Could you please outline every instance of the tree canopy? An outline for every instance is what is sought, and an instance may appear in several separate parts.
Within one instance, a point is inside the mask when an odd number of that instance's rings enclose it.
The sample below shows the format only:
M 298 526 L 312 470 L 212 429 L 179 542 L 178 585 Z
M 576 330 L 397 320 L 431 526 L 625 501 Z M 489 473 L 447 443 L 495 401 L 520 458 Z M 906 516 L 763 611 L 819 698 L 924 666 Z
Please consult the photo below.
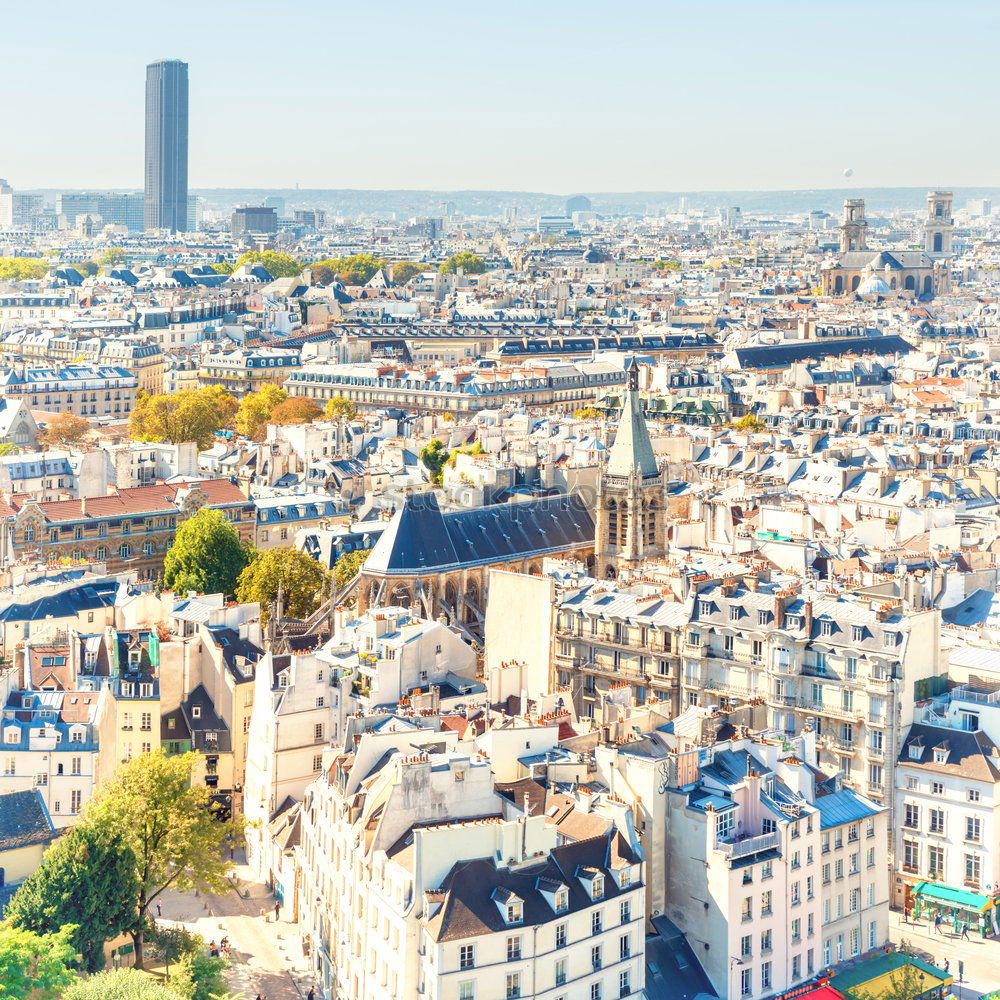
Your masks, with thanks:
M 469 251 L 461 251 L 452 255 L 439 266 L 439 272 L 446 274 L 455 274 L 460 268 L 466 274 L 481 274 L 485 272 L 486 265 L 482 258 Z
M 202 508 L 181 525 L 165 558 L 163 579 L 165 588 L 183 593 L 191 590 L 205 594 L 222 593 L 230 597 L 235 593 L 238 580 L 249 560 L 248 553 L 235 527 L 217 510 Z
M 55 414 L 49 419 L 45 429 L 39 437 L 39 443 L 47 447 L 60 448 L 69 447 L 79 443 L 91 429 L 90 422 L 83 417 L 66 411 Z
M 300 424 L 309 423 L 322 417 L 324 412 L 316 401 L 303 396 L 293 396 L 277 404 L 270 413 L 270 422 L 276 424 Z
M 585 406 L 574 411 L 574 417 L 578 419 L 596 419 L 601 416 L 601 412 L 594 407 L 590 406 Z
M 450 456 L 441 440 L 435 438 L 422 448 L 419 454 L 420 460 L 429 473 L 431 482 L 439 486 L 442 481 L 443 469 Z
M 63 988 L 71 983 L 75 978 L 71 968 L 78 956 L 72 943 L 75 928 L 69 924 L 56 933 L 44 934 L 14 926 L 6 921 L 0 924 L 0 998 L 21 998 L 33 995 L 37 998 L 60 995 Z
M 189 1000 L 185 993 L 173 987 L 171 982 L 161 982 L 136 969 L 127 968 L 114 971 L 107 971 L 86 979 L 79 979 L 63 992 L 61 1000 Z
M 0 257 L 0 280 L 7 281 L 38 280 L 48 272 L 50 266 L 48 261 L 43 258 L 19 257 Z
M 97 258 L 97 264 L 103 268 L 115 267 L 124 264 L 129 260 L 126 251 L 121 247 L 115 245 L 104 250 Z
M 342 396 L 336 396 L 327 401 L 324 410 L 324 415 L 329 419 L 335 419 L 342 417 L 351 420 L 357 416 L 358 412 L 357 405 L 352 401 Z
M 301 273 L 303 263 L 290 255 L 272 250 L 248 251 L 237 258 L 232 267 L 233 271 L 246 264 L 261 264 L 273 278 L 293 277 Z
M 733 429 L 743 432 L 760 432 L 766 429 L 767 425 L 761 418 L 753 414 L 747 414 L 732 423 Z
M 139 394 L 129 422 L 130 436 L 139 441 L 179 443 L 194 441 L 200 450 L 210 446 L 216 432 L 230 424 L 238 405 L 233 397 L 217 387 L 184 390 L 173 394 Z
M 338 279 L 346 285 L 364 285 L 383 266 L 383 262 L 370 253 L 358 253 L 343 257 L 323 259 L 310 265 L 314 281 L 325 286 Z
M 423 268 L 411 261 L 400 261 L 394 262 L 392 268 L 392 279 L 395 284 L 403 285 L 412 278 L 428 268 Z
M 128 846 L 120 837 L 92 827 L 76 826 L 47 849 L 40 866 L 22 884 L 5 910 L 4 917 L 17 927 L 42 933 L 55 933 L 65 926 L 73 926 L 72 946 L 82 957 L 83 967 L 92 972 L 104 967 L 104 942 L 134 928 L 136 915 L 135 906 L 138 888 L 134 858 Z
M 229 863 L 223 859 L 223 849 L 231 837 L 233 843 L 242 835 L 242 829 L 216 819 L 208 787 L 190 781 L 197 753 L 168 756 L 160 749 L 123 763 L 111 779 L 99 786 L 81 819 L 82 826 L 105 830 L 111 836 L 121 838 L 134 857 L 137 886 L 135 909 L 137 920 L 133 935 L 137 965 L 141 968 L 149 908 L 167 887 L 182 891 L 194 889 L 215 893 L 229 890 Z
M 281 587 L 285 614 L 293 618 L 306 618 L 316 610 L 322 602 L 328 583 L 328 574 L 317 561 L 301 551 L 288 547 L 281 547 L 258 552 L 240 576 L 236 592 L 237 600 L 243 603 L 258 602 L 261 606 L 262 621 L 269 617 L 271 606 L 276 602 L 279 586 Z
M 287 392 L 274 384 L 266 384 L 258 391 L 249 393 L 240 400 L 234 423 L 237 433 L 254 440 L 262 439 L 274 409 L 289 398 Z
M 338 590 L 343 587 L 358 574 L 371 550 L 369 549 L 346 552 L 340 556 L 334 566 L 335 584 Z

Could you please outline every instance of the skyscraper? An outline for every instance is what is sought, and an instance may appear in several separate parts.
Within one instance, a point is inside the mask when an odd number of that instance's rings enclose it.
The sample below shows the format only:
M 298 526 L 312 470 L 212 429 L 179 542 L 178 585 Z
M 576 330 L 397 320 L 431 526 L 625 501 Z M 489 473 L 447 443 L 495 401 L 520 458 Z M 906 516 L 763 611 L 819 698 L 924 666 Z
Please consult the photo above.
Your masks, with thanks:
M 164 60 L 147 65 L 145 128 L 145 228 L 184 231 L 187 227 L 188 198 L 187 175 L 188 145 L 188 65 L 180 60 Z

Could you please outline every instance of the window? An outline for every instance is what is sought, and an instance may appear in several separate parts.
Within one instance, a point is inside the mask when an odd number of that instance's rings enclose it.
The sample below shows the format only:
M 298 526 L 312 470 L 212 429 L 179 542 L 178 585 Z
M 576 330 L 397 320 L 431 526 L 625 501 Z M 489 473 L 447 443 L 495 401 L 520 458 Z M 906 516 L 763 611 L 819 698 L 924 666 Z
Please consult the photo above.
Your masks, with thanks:
M 868 927 L 868 950 L 875 949 L 878 945 L 878 940 L 877 921 L 870 921 Z
M 964 859 L 965 863 L 965 880 L 966 884 L 978 887 L 980 882 L 981 870 L 981 861 L 979 855 L 973 854 L 966 854 Z
M 523 918 L 523 903 L 519 900 L 514 900 L 507 903 L 506 910 L 506 919 L 508 924 L 516 924 L 521 922 Z
M 772 911 L 772 903 L 773 895 L 771 890 L 767 890 L 761 893 L 761 915 L 764 916 L 770 915 Z
M 603 875 L 599 874 L 594 877 L 592 884 L 592 899 L 597 900 L 602 899 L 604 895 L 604 879 Z
M 726 838 L 731 836 L 734 828 L 735 820 L 735 809 L 730 809 L 716 815 L 716 834 L 717 838 Z
M 930 824 L 930 833 L 943 834 L 945 822 L 944 817 L 944 811 L 941 809 L 934 808 L 929 810 Z
M 459 962 L 459 966 L 460 970 L 467 970 L 475 967 L 475 945 L 463 945 L 460 947 Z
M 631 919 L 631 903 L 629 900 L 621 901 L 620 908 L 620 923 L 625 924 L 629 923 Z
M 875 905 L 875 883 L 870 883 L 867 888 L 867 898 L 866 905 L 870 907 Z
M 567 942 L 567 925 L 563 923 L 556 926 L 555 931 L 555 945 L 556 949 L 565 947 Z
M 602 985 L 599 981 L 591 985 L 590 994 L 591 1000 L 602 1000 Z
M 752 897 L 747 897 L 743 900 L 742 909 L 742 921 L 747 922 L 753 919 L 752 902 Z
M 769 953 L 772 949 L 772 932 L 769 928 L 761 933 L 761 953 L 764 954 Z
M 564 958 L 560 958 L 555 963 L 555 985 L 560 986 L 565 984 L 567 980 L 567 960 Z
M 860 908 L 860 902 L 861 896 L 859 888 L 854 888 L 850 890 L 849 899 L 849 913 L 856 913 Z
M 506 943 L 506 951 L 507 961 L 513 961 L 520 960 L 521 956 L 521 939 L 520 935 L 508 936 Z
M 591 950 L 592 969 L 597 970 L 601 969 L 603 965 L 602 952 L 602 945 L 594 945 Z
M 313 756 L 313 766 L 312 768 L 313 772 L 320 772 L 322 769 L 322 754 L 318 754 Z
M 932 795 L 939 796 L 944 796 L 944 787 L 943 783 L 935 781 L 931 783 L 931 789 Z
M 592 934 L 598 934 L 602 932 L 603 928 L 603 914 L 599 911 L 592 912 Z
M 565 887 L 560 887 L 555 894 L 555 908 L 556 912 L 565 912 L 568 908 L 568 889 Z
M 316 699 L 316 708 L 321 709 L 325 707 L 325 696 L 318 696 Z
M 981 833 L 981 822 L 980 817 L 966 816 L 966 833 L 965 840 L 972 842 L 979 842 Z
M 74 814 L 80 813 L 82 794 L 80 790 L 71 790 L 71 797 L 70 812 Z
M 740 976 L 740 991 L 741 997 L 749 997 L 752 993 L 752 969 L 741 969 Z
M 624 960 L 631 957 L 631 940 L 628 934 L 620 936 L 620 959 Z
M 943 875 L 944 871 L 944 848 L 933 846 L 929 848 L 928 871 L 932 878 Z
M 801 955 L 795 955 L 792 959 L 792 982 L 795 983 L 801 978 Z
M 967 798 L 969 802 L 980 802 L 980 791 L 976 789 L 969 789 L 967 794 Z
M 761 967 L 761 989 L 764 991 L 771 989 L 772 983 L 772 965 L 771 961 L 765 961 Z
M 908 828 L 915 829 L 919 829 L 919 807 L 913 804 L 906 804 L 904 808 L 904 818 L 903 825 Z
M 131 557 L 132 552 L 131 545 L 127 543 L 125 543 L 120 546 L 119 550 L 119 554 L 122 559 L 127 559 Z
M 919 846 L 917 842 L 904 839 L 903 844 L 903 864 L 904 870 L 915 874 L 919 869 Z
M 791 905 L 797 905 L 801 902 L 800 891 L 800 882 L 793 882 L 791 889 L 791 897 L 790 901 Z
M 505 997 L 509 1000 L 514 1000 L 521 997 L 521 977 L 520 973 L 506 973 L 505 988 Z
M 314 740 L 318 742 L 322 741 L 324 737 L 324 724 L 320 723 L 316 723 L 314 727 Z
M 801 937 L 801 918 L 797 918 L 791 921 L 791 932 L 792 942 L 795 943 L 799 941 Z
M 631 994 L 630 975 L 630 970 L 624 970 L 619 973 L 619 998 L 625 998 Z
M 475 1000 L 475 981 L 465 981 L 460 983 L 459 984 L 459 1000 Z

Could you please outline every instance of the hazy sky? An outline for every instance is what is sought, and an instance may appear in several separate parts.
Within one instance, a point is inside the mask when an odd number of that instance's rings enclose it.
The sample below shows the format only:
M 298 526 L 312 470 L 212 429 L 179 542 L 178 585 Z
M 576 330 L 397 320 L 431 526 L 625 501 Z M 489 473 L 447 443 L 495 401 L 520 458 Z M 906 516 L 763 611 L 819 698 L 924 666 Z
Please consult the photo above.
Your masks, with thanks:
M 171 0 L 161 3 L 32 0 L 5 4 L 0 25 L 0 173 L 16 187 L 141 187 L 145 63 L 175 57 L 190 63 L 190 186 L 503 189 L 553 192 L 839 187 L 849 165 L 859 186 L 1000 185 L 1000 132 L 997 127 L 1000 5 L 990 2 L 762 0 L 604 0 L 479 0 L 259 2 L 255 0 Z

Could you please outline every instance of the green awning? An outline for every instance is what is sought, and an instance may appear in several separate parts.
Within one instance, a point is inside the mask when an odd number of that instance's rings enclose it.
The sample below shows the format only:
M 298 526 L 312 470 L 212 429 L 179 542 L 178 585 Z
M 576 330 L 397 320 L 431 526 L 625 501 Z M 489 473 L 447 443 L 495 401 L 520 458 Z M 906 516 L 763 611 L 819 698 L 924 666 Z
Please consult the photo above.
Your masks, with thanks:
M 921 882 L 914 889 L 912 894 L 927 902 L 942 904 L 958 908 L 982 912 L 994 906 L 995 902 L 991 897 L 966 889 L 957 889 L 946 885 L 927 882 Z

